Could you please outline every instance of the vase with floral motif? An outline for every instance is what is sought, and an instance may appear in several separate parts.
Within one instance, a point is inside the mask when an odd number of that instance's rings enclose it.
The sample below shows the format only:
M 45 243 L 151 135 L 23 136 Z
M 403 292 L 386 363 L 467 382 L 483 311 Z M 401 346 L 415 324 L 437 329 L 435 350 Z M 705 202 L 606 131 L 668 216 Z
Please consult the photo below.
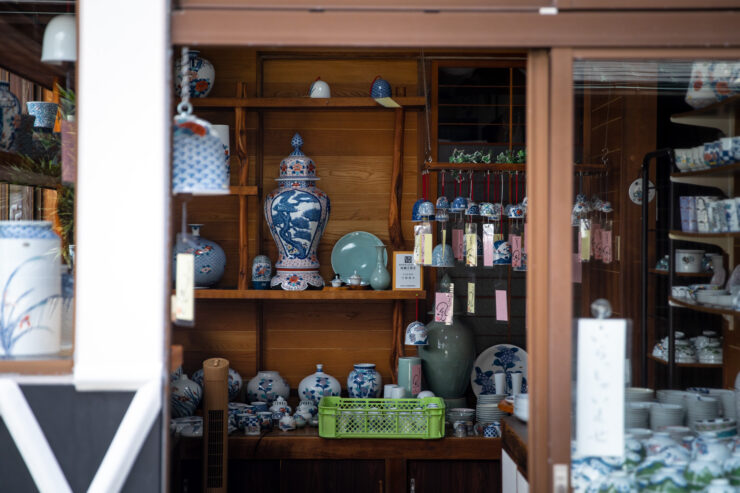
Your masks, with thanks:
M 355 364 L 353 370 L 349 375 L 347 381 L 347 388 L 349 397 L 356 398 L 378 398 L 382 389 L 382 379 L 380 374 L 375 368 L 376 364 L 362 363 L 360 364 Z
M 318 405 L 322 397 L 329 396 L 340 396 L 341 388 L 340 383 L 332 376 L 324 373 L 322 364 L 316 364 L 316 372 L 304 378 L 300 383 L 298 389 L 299 398 L 312 401 Z
M 210 287 L 218 283 L 224 275 L 226 262 L 226 257 L 222 248 L 216 243 L 200 236 L 200 230 L 203 224 L 188 224 L 192 231 L 190 236 L 179 235 L 173 254 L 173 273 L 176 273 L 176 262 L 178 253 L 191 253 L 194 257 L 194 283 L 195 287 L 203 288 Z
M 328 196 L 314 185 L 317 180 L 315 163 L 300 150 L 304 140 L 296 133 L 292 139 L 293 152 L 280 163 L 279 187 L 270 193 L 265 200 L 264 209 L 267 224 L 279 251 L 279 256 L 275 266 L 276 272 L 270 283 L 271 287 L 294 291 L 310 288 L 322 289 L 325 282 L 319 273 L 320 266 L 317 255 L 318 245 L 329 218 L 330 204 Z
M 9 82 L 4 82 L 0 81 L 0 150 L 10 150 L 14 140 L 15 130 L 15 117 L 21 113 L 21 106 L 17 97 L 9 90 Z
M 192 416 L 200 402 L 202 397 L 202 389 L 200 385 L 190 379 L 182 372 L 177 380 L 170 382 L 170 388 L 171 392 L 170 397 L 170 403 L 171 413 L 173 418 L 188 416 Z
M 215 70 L 211 62 L 199 56 L 200 51 L 194 50 L 188 50 L 188 64 L 187 69 L 189 80 L 189 96 L 198 98 L 207 96 L 212 89 L 215 79 Z M 183 97 L 182 88 L 182 81 L 183 77 L 182 68 L 182 58 L 177 56 L 175 62 L 175 92 L 179 97 Z
M 269 285 L 272 272 L 272 266 L 269 257 L 263 255 L 259 255 L 254 258 L 252 265 L 252 287 L 259 290 L 266 289 Z
M 274 401 L 279 397 L 288 398 L 290 391 L 289 385 L 277 371 L 261 371 L 247 383 L 247 389 L 248 401 L 261 401 L 270 403 Z

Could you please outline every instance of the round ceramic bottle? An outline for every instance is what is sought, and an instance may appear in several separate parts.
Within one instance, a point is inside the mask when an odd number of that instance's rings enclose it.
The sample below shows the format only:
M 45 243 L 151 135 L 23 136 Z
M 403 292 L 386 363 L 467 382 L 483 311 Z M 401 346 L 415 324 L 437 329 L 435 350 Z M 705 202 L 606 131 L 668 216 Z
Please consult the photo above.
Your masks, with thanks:
M 299 398 L 309 400 L 318 404 L 323 396 L 340 396 L 341 390 L 340 383 L 332 376 L 324 373 L 322 364 L 316 364 L 316 372 L 304 378 L 300 383 L 298 387 Z
M 194 256 L 194 282 L 196 287 L 210 287 L 218 283 L 223 276 L 225 270 L 226 258 L 224 251 L 217 243 L 206 239 L 200 236 L 200 230 L 203 224 L 189 224 L 192 233 L 189 240 L 183 241 L 180 237 L 176 245 L 173 257 L 173 272 L 176 272 L 176 259 L 178 253 L 192 253 Z
M 189 85 L 190 91 L 189 96 L 198 98 L 207 96 L 210 92 L 213 86 L 215 79 L 215 70 L 211 62 L 199 56 L 200 51 L 192 50 L 188 50 L 188 65 L 187 69 L 189 78 Z M 182 81 L 183 77 L 182 70 L 182 56 L 176 56 L 175 65 L 175 92 L 180 98 L 184 95 L 182 92 Z
M 261 371 L 247 383 L 247 392 L 249 401 L 257 401 L 272 402 L 278 397 L 288 398 L 290 391 L 289 385 L 277 371 Z
M 202 397 L 202 387 L 190 379 L 182 372 L 177 380 L 170 383 L 171 392 L 170 403 L 172 417 L 181 417 L 193 415 Z

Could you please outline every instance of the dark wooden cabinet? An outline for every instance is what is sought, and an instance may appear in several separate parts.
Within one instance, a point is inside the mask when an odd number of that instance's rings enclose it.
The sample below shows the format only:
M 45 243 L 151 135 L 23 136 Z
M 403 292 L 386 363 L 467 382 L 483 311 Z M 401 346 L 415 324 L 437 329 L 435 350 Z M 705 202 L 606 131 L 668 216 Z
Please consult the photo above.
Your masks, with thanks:
M 500 461 L 496 460 L 467 461 L 446 461 L 431 460 L 427 461 L 408 461 L 407 468 L 407 475 L 409 486 L 407 491 L 411 491 L 410 486 L 413 479 L 414 487 L 414 493 L 426 493 L 448 491 L 456 491 L 470 493 L 495 493 L 501 491 L 501 470 Z
M 284 493 L 310 493 L 314 492 L 333 493 L 384 493 L 384 483 L 385 465 L 383 460 L 287 460 L 282 462 L 280 474 L 280 491 Z

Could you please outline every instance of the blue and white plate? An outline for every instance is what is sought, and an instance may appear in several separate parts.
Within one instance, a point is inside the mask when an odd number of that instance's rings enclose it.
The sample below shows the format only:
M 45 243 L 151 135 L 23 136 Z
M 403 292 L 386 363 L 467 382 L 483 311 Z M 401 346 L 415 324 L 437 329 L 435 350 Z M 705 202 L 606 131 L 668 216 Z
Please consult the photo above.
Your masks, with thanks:
M 332 267 L 335 273 L 339 274 L 343 282 L 349 284 L 349 278 L 356 271 L 361 276 L 363 284 L 368 283 L 376 265 L 378 256 L 376 246 L 384 245 L 380 239 L 371 233 L 360 231 L 356 231 L 347 234 L 338 240 L 332 249 L 331 260 Z M 384 254 L 384 264 L 387 265 L 387 250 Z
M 500 344 L 488 348 L 481 353 L 475 361 L 471 374 L 471 386 L 476 396 L 483 394 L 496 394 L 494 372 L 503 371 L 506 375 L 506 387 L 504 394 L 511 394 L 511 372 L 522 371 L 522 393 L 527 393 L 528 386 L 527 377 L 527 352 L 516 346 L 508 344 Z

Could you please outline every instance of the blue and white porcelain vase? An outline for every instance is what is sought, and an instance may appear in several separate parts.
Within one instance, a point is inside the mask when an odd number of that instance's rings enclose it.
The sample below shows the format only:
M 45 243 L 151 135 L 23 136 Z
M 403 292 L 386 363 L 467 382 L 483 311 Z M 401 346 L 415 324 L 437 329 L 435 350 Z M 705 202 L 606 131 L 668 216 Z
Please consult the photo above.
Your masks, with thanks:
M 271 286 L 293 291 L 304 290 L 310 287 L 322 289 L 325 283 L 319 272 L 320 266 L 317 255 L 318 245 L 329 218 L 330 204 L 328 196 L 314 185 L 317 180 L 315 163 L 300 150 L 304 140 L 296 133 L 292 139 L 293 152 L 280 163 L 279 187 L 270 193 L 265 200 L 264 209 L 267 224 L 280 253 L 276 265 L 276 274 L 271 281 Z
M 254 258 L 252 265 L 252 283 L 253 289 L 261 290 L 266 289 L 269 285 L 272 274 L 272 265 L 269 257 L 263 255 L 259 255 Z
M 220 281 L 224 274 L 226 262 L 226 257 L 222 248 L 216 243 L 200 236 L 200 229 L 203 224 L 189 224 L 192 233 L 189 238 L 185 239 L 178 235 L 178 240 L 175 247 L 173 255 L 173 272 L 176 272 L 176 261 L 178 253 L 190 253 L 194 255 L 194 281 L 195 287 L 203 288 L 212 286 L 216 284 Z
M 247 392 L 249 401 L 256 401 L 273 402 L 277 397 L 288 398 L 290 391 L 289 385 L 277 371 L 261 371 L 247 383 Z
M 170 382 L 170 391 L 171 389 L 170 400 L 171 414 L 173 418 L 188 416 L 192 416 L 200 402 L 202 397 L 202 389 L 199 384 L 191 380 L 182 372 L 177 380 Z
M 62 312 L 62 289 L 60 255 L 61 241 L 58 235 L 53 231 L 51 221 L 0 221 L 0 307 L 0 356 L 24 356 L 54 354 L 60 351 Z
M 322 364 L 316 364 L 316 372 L 306 377 L 299 383 L 298 390 L 299 398 L 312 401 L 318 405 L 322 397 L 329 396 L 340 396 L 341 390 L 341 384 L 332 376 L 324 373 Z
M 13 144 L 15 132 L 15 126 L 14 121 L 15 117 L 21 113 L 21 106 L 17 97 L 10 91 L 8 82 L 0 82 L 0 149 L 8 151 Z
M 378 398 L 382 389 L 382 379 L 380 373 L 375 370 L 376 364 L 363 363 L 361 364 L 355 364 L 353 370 L 349 375 L 347 381 L 347 386 L 349 397 L 356 398 Z
M 174 118 L 173 133 L 173 162 L 172 185 L 174 194 L 213 195 L 223 195 L 229 193 L 229 169 L 228 162 L 224 157 L 224 146 L 217 132 L 209 122 L 192 116 L 189 112 L 192 108 L 185 109 Z
M 228 374 L 228 379 L 227 383 L 228 389 L 228 399 L 232 402 L 237 399 L 243 383 L 241 375 L 235 370 L 229 367 Z M 203 388 L 204 373 L 202 368 L 197 370 L 192 374 L 191 379 Z
M 190 92 L 190 97 L 204 97 L 209 94 L 215 81 L 215 70 L 211 62 L 199 56 L 199 51 L 193 50 L 189 50 L 188 55 L 188 73 Z M 183 97 L 182 88 L 182 80 L 183 76 L 182 69 L 182 58 L 177 55 L 175 63 L 175 92 L 179 97 Z

